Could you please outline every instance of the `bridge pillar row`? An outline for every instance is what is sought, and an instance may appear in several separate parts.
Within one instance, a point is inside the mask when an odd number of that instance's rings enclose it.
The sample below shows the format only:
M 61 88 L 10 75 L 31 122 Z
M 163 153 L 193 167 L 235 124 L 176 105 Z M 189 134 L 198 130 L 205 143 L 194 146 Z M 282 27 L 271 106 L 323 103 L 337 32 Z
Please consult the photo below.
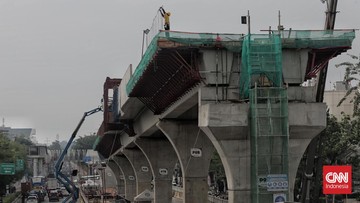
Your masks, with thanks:
M 125 177 L 124 176 L 121 170 L 114 160 L 110 159 L 112 160 L 109 160 L 108 165 L 113 172 L 115 176 L 117 184 L 117 194 L 123 196 L 125 195 L 125 185 L 123 177 Z
M 124 180 L 125 184 L 125 199 L 126 199 L 132 202 L 134 201 L 134 197 L 137 195 L 136 190 L 136 182 L 134 169 L 132 167 L 129 161 L 124 155 L 118 155 L 120 154 L 116 155 L 112 158 L 117 164 L 123 173 Z
M 154 192 L 154 203 L 168 203 L 172 201 L 172 177 L 175 165 L 177 161 L 176 153 L 173 148 L 169 142 L 166 138 L 139 138 L 135 140 L 135 144 L 139 147 L 145 156 L 149 163 L 153 174 Z
M 207 180 L 210 163 L 212 157 L 215 149 L 209 139 L 200 129 L 197 122 L 188 122 L 186 121 L 178 122 L 163 120 L 156 124 L 157 126 L 167 137 L 175 150 L 180 162 L 183 178 L 183 187 L 184 189 L 183 202 L 208 202 L 208 185 Z
M 127 158 L 131 164 L 134 169 L 136 178 L 137 186 L 137 192 L 135 193 L 139 194 L 145 190 L 145 189 L 152 190 L 151 186 L 152 174 L 150 166 L 145 156 L 141 150 L 137 148 L 134 148 L 130 149 L 124 149 L 122 152 Z

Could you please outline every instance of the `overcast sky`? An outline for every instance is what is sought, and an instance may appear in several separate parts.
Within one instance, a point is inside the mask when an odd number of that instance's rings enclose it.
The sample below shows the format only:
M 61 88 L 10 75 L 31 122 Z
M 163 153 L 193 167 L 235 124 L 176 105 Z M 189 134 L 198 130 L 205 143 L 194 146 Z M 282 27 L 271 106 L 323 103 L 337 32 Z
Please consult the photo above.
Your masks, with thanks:
M 166 1 L 152 0 L 0 0 L 0 119 L 5 118 L 5 126 L 16 128 L 35 128 L 37 140 L 42 143 L 55 141 L 57 133 L 62 141 L 68 139 L 84 113 L 100 105 L 103 84 L 106 77 L 121 78 L 130 63 L 136 67 L 140 60 L 143 29 L 150 28 L 160 6 L 171 12 L 171 29 L 179 31 L 225 33 L 247 33 L 247 27 L 240 24 L 240 16 L 245 15 L 250 9 L 252 33 L 260 33 L 261 29 L 276 28 L 278 21 L 278 10 L 281 10 L 281 21 L 286 29 L 323 29 L 324 25 L 326 5 L 317 0 L 170 0 Z M 360 0 L 339 0 L 336 29 L 360 28 Z M 78 135 L 90 134 L 97 131 L 102 120 L 102 112 L 87 118 Z M 334 82 L 343 78 L 342 72 L 335 69 L 333 64 L 348 59 L 344 54 L 330 64 L 328 80 Z M 360 41 L 358 37 L 354 42 L 353 49 L 348 53 L 360 55 Z

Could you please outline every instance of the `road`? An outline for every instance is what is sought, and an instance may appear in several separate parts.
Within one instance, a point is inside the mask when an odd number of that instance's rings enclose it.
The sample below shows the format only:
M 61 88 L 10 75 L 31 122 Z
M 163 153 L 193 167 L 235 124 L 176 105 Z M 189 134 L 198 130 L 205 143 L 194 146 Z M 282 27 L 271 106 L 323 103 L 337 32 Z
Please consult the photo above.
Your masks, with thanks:
M 48 198 L 48 196 L 46 196 L 44 201 L 41 203 L 49 203 L 50 202 Z M 66 198 L 60 198 L 59 201 L 51 201 L 51 203 L 60 202 L 61 202 Z M 80 201 L 79 200 L 79 202 L 80 202 Z

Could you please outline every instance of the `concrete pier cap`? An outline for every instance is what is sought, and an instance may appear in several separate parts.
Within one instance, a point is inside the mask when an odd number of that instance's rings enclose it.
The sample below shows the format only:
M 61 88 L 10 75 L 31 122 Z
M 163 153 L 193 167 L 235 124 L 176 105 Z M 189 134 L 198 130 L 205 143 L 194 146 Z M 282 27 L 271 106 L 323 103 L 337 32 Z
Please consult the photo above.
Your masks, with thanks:
M 251 192 L 250 177 L 251 164 L 250 166 L 251 154 L 249 124 L 249 104 L 245 103 L 208 103 L 199 106 L 199 126 L 206 134 L 212 142 L 220 156 L 224 167 L 228 182 L 228 186 L 229 202 L 245 202 L 249 201 Z M 300 161 L 305 151 L 311 140 L 323 130 L 326 126 L 326 104 L 322 103 L 289 102 L 288 106 L 289 126 L 289 187 L 290 201 L 293 201 L 293 194 L 295 178 Z

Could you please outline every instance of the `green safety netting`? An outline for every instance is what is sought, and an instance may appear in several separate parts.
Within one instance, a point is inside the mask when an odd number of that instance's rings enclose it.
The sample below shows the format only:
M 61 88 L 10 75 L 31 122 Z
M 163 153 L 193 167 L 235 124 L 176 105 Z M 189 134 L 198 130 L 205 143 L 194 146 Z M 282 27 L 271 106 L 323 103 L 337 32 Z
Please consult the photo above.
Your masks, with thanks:
M 274 31 L 274 34 L 280 35 L 282 39 L 283 48 L 314 48 L 337 47 L 350 47 L 355 37 L 355 30 L 284 30 L 282 31 Z
M 132 90 L 135 86 L 137 82 L 141 77 L 148 65 L 155 55 L 159 48 L 158 45 L 158 41 L 164 39 L 172 42 L 181 43 L 182 46 L 195 47 L 220 47 L 225 48 L 234 52 L 240 53 L 242 48 L 242 40 L 245 35 L 239 34 L 227 34 L 205 33 L 194 33 L 180 32 L 170 31 L 172 32 L 165 31 L 161 31 L 153 38 L 136 69 L 135 70 L 126 87 L 126 91 L 128 95 Z
M 252 203 L 268 203 L 272 202 L 273 190 L 265 184 L 259 184 L 260 180 L 278 176 L 284 179 L 282 182 L 286 182 L 288 175 L 288 117 L 287 92 L 282 86 L 282 48 L 280 35 L 276 34 L 252 34 L 245 37 L 242 50 L 242 63 L 240 75 L 240 83 L 239 85 L 241 97 L 250 101 L 250 131 L 251 137 L 250 141 L 251 145 L 251 185 Z M 283 193 L 288 195 L 286 187 L 278 188 Z
M 96 139 L 93 144 L 92 149 L 95 150 L 96 150 L 96 149 L 102 138 L 103 137 L 97 136 Z
M 161 31 L 153 38 L 130 80 L 129 81 L 126 88 L 127 94 L 130 93 L 142 75 L 147 66 L 158 50 L 158 41 L 161 39 L 165 39 L 169 41 L 180 43 L 184 46 L 195 47 L 209 47 L 220 46 L 234 52 L 240 53 L 241 51 L 243 57 L 248 55 L 248 50 L 242 51 L 242 49 L 249 44 L 243 45 L 243 40 L 249 41 L 259 37 L 263 38 L 267 36 L 280 36 L 281 40 L 277 40 L 280 42 L 282 48 L 310 48 L 343 47 L 351 46 L 352 41 L 355 37 L 355 30 L 336 30 L 330 31 L 320 30 L 316 31 L 310 30 L 285 30 L 283 31 L 272 31 L 273 34 L 257 35 L 249 35 L 244 38 L 244 34 L 227 34 L 205 33 L 194 33 L 170 31 Z M 247 87 L 239 87 L 246 92 L 241 92 L 242 96 L 246 95 L 248 99 Z M 259 42 L 267 43 L 260 39 L 255 39 Z M 243 60 L 243 64 L 247 65 L 248 62 Z
M 249 97 L 249 89 L 253 88 L 256 85 L 260 86 L 275 87 L 281 87 L 282 83 L 282 52 L 281 40 L 279 35 L 256 34 L 251 34 L 246 36 L 243 43 L 242 58 L 242 63 L 239 84 L 241 98 L 245 99 Z
M 251 159 L 251 185 L 252 203 L 269 203 L 273 202 L 272 196 L 276 192 L 284 193 L 288 196 L 288 176 L 289 158 L 288 153 L 289 135 L 288 112 L 288 101 L 286 88 L 273 88 L 269 87 L 263 88 L 258 88 L 256 87 L 250 90 L 250 127 Z M 273 182 L 279 185 L 269 185 Z M 273 181 L 269 178 L 273 176 Z

